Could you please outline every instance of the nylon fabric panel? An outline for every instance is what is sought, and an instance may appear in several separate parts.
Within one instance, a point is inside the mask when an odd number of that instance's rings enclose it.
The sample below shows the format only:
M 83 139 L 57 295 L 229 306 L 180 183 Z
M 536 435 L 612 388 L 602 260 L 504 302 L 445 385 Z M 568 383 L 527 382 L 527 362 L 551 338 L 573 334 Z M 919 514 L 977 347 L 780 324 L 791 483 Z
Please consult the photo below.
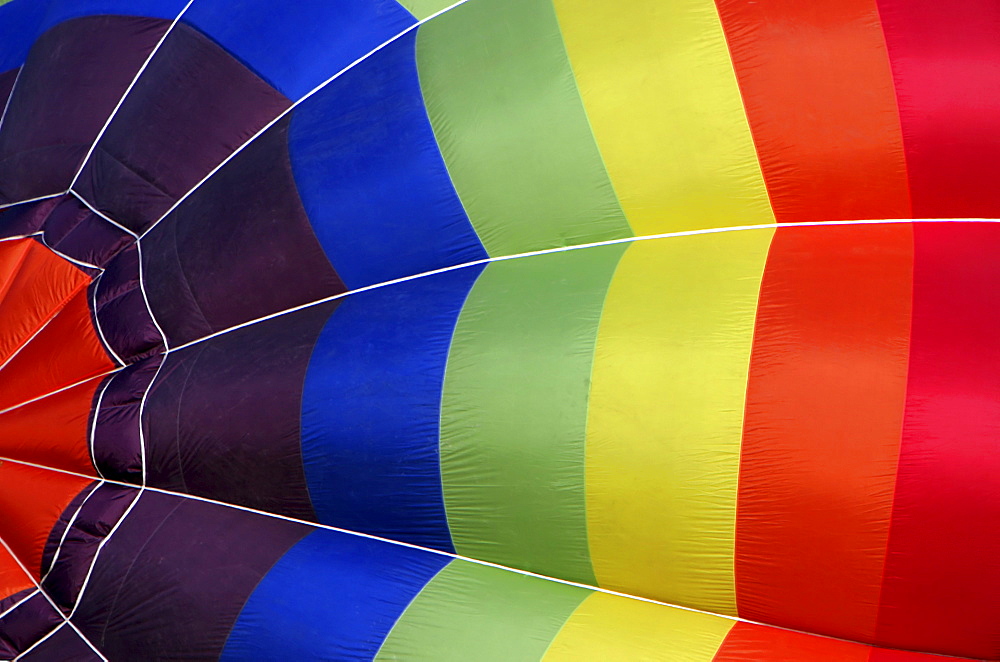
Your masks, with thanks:
M 444 568 L 416 597 L 393 628 L 375 659 L 381 661 L 409 660 L 416 658 L 445 662 L 464 662 L 472 657 L 481 662 L 505 662 L 509 660 L 539 660 L 566 620 L 591 591 L 457 559 Z
M 0 73 L 0 108 L 5 108 L 8 102 L 20 70 L 19 68 Z
M 426 107 L 451 176 L 474 227 L 490 255 L 496 256 L 631 236 L 593 138 L 562 41 L 556 16 L 549 0 L 475 0 L 449 11 L 418 29 L 417 60 Z
M 3 460 L 0 464 L 0 512 L 4 513 L 0 528 L 0 538 L 9 546 L 11 551 L 24 565 L 36 582 L 41 579 L 41 564 L 45 543 L 50 531 L 73 498 L 90 483 L 89 479 L 18 464 Z
M 583 583 L 596 583 L 588 551 L 584 469 L 587 400 L 594 348 L 605 295 L 624 246 L 607 246 L 491 263 L 475 285 L 460 316 L 450 351 L 441 408 L 441 473 L 452 538 L 458 554 Z
M 106 373 L 117 366 L 109 358 L 92 325 L 86 289 L 80 289 L 52 319 L 28 344 L 0 369 L 0 408 L 9 407 Z
M 772 243 L 760 295 L 749 376 L 740 471 L 736 556 L 737 593 L 740 617 L 869 643 L 874 638 L 906 398 L 913 274 L 913 232 L 911 224 L 780 228 Z
M 636 236 L 712 227 L 770 223 L 774 221 L 722 27 L 714 3 L 709 0 L 633 0 L 625 12 L 619 4 L 600 0 L 554 0 L 567 50 L 593 131 L 624 212 Z
M 737 492 L 743 412 L 757 298 L 773 230 L 750 230 L 636 242 L 626 251 L 609 289 L 599 330 L 592 376 L 587 428 L 586 481 L 588 526 L 592 564 L 601 587 L 730 615 L 736 611 L 733 569 Z
M 183 17 L 183 21 L 198 27 L 294 102 L 330 77 L 383 42 L 397 35 L 416 21 L 393 0 L 338 0 L 334 2 L 310 2 L 299 11 L 289 11 L 287 3 L 282 0 L 241 0 L 237 5 L 227 0 L 197 0 Z
M 916 226 L 911 355 L 899 465 L 876 636 L 885 645 L 979 658 L 1000 658 L 1000 563 L 1000 500 L 1000 456 L 996 451 L 997 432 L 1000 428 L 1000 348 L 995 341 L 1000 324 L 1000 264 L 994 259 L 1000 243 L 1000 225 L 972 224 L 921 224 Z
M 19 67 L 23 64 L 32 45 L 38 34 L 47 3 L 30 0 L 18 0 L 14 2 L 8 0 L 0 5 L 0 72 Z
M 1000 169 L 1000 71 L 995 64 L 1000 58 L 1000 42 L 995 38 L 1000 29 L 1000 6 L 992 0 L 955 0 L 946 4 L 905 0 L 877 0 L 896 84 L 915 218 L 1000 218 L 1000 196 L 995 195 Z
M 714 662 L 758 662 L 762 660 L 782 661 L 835 662 L 869 662 L 870 647 L 855 643 L 843 641 L 749 623 L 737 622 L 731 630 L 714 658 Z
M 95 379 L 37 401 L 0 414 L 0 456 L 58 469 L 91 475 L 96 472 L 90 458 L 88 444 L 89 440 L 91 405 L 101 379 Z
M 33 239 L 23 239 L 0 243 L 0 364 L 5 363 L 40 330 L 51 321 L 73 296 L 84 288 L 89 280 L 86 274 Z
M 0 131 L 0 204 L 20 201 L 67 190 L 79 165 L 125 91 L 169 25 L 163 19 L 117 16 L 92 16 L 66 21 L 45 32 L 35 42 L 23 67 Z M 67 99 L 72 100 L 72 112 L 67 111 Z
M 448 561 L 448 557 L 341 533 L 315 531 L 291 548 L 259 583 L 234 624 L 220 659 L 224 661 L 253 660 L 372 660 L 393 625 L 415 596 Z
M 453 552 L 445 511 L 438 445 L 440 407 L 448 350 L 459 312 L 482 267 L 469 267 L 347 296 L 327 323 L 317 341 L 306 373 L 302 402 L 302 459 L 313 505 L 321 523 Z
M 577 609 L 563 627 L 545 654 L 545 662 L 601 661 L 668 660 L 679 662 L 710 662 L 733 625 L 732 621 L 717 616 L 693 612 L 602 593 L 593 593 Z
M 717 0 L 775 216 L 781 222 L 911 217 L 905 156 L 891 69 L 875 0 L 844 0 L 829 2 Z
M 415 32 L 404 36 L 346 74 L 297 108 L 290 123 L 289 148 L 297 188 L 314 231 L 332 264 L 350 289 L 357 288 L 487 257 L 458 200 L 437 146 L 421 99 L 414 54 Z

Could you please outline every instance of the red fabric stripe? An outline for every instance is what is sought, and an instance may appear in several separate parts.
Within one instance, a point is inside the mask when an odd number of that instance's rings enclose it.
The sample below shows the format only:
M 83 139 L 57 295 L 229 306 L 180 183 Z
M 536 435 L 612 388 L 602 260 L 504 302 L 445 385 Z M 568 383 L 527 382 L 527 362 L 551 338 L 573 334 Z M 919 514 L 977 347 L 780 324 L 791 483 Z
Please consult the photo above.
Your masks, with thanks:
M 914 215 L 919 218 L 1000 217 L 1000 197 L 997 193 L 997 182 L 1000 178 L 1000 65 L 1000 4 L 995 0 L 877 0 L 894 75 L 909 172 Z
M 777 220 L 784 222 L 876 218 L 910 218 L 910 208 L 907 173 L 892 76 L 875 0 L 841 0 L 833 1 L 771 0 L 751 3 L 744 0 L 717 0 L 766 183 Z
M 905 399 L 912 276 L 912 230 L 909 224 L 876 226 L 782 227 L 775 234 L 762 283 L 749 376 L 740 475 L 735 562 L 738 612 L 740 617 L 867 642 L 874 637 Z
M 1000 259 L 1000 225 L 974 224 L 919 224 L 915 231 L 914 304 L 910 370 L 898 476 L 877 635 L 880 641 L 891 646 L 985 658 L 1000 658 Z

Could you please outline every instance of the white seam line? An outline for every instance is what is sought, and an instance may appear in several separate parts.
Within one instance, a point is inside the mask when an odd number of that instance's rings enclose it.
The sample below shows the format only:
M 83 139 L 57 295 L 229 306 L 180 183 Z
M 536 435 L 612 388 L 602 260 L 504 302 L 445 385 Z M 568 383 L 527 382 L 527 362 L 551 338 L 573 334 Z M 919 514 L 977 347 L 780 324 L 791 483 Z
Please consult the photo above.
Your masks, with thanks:
M 152 322 L 160 335 L 164 348 L 164 354 L 170 351 L 169 343 L 166 335 L 159 323 L 154 313 L 145 287 L 144 268 L 142 254 L 141 241 L 137 240 L 135 244 L 137 252 L 138 264 L 138 281 L 139 289 L 143 299 L 144 304 Z
M 857 225 L 881 225 L 923 223 L 1000 223 L 1000 219 L 886 219 L 888 220 L 824 221 L 782 224 L 778 223 L 722 227 L 627 237 L 597 242 L 572 245 L 486 258 L 424 272 L 350 290 L 302 304 L 241 323 L 166 350 L 166 354 L 187 348 L 225 334 L 282 316 L 353 295 L 384 287 L 466 268 L 504 261 L 591 248 L 651 240 L 752 230 L 777 229 L 806 226 L 811 227 Z
M 328 85 L 366 60 L 429 21 L 466 3 L 471 0 L 461 0 L 440 10 L 429 16 L 414 23 L 352 62 L 318 85 L 294 102 L 287 108 L 266 124 L 216 166 L 197 183 L 177 200 L 170 208 L 139 236 L 140 241 L 216 173 L 263 134 L 293 111 L 301 104 Z
M 27 595 L 21 599 L 16 602 L 7 609 L 0 614 L 0 620 L 1 620 L 18 607 L 27 602 L 41 591 L 36 587 Z
M 74 383 L 35 397 L 0 410 L 0 415 L 2 415 L 58 394 L 87 383 L 94 380 L 103 378 L 121 371 L 124 367 L 119 367 L 112 370 L 80 380 Z
M 97 306 L 97 295 L 101 280 L 105 273 L 103 269 L 100 274 L 92 281 L 92 300 L 93 322 L 103 346 L 109 354 L 110 354 L 120 367 L 124 367 L 126 363 L 116 352 L 109 342 L 103 331 L 99 313 Z
M 70 189 L 66 192 L 74 197 L 84 205 L 93 213 L 111 224 L 117 228 L 125 232 L 134 238 L 139 237 L 136 233 L 113 219 L 109 216 L 95 207 L 81 195 L 74 190 Z
M 101 139 L 139 79 L 174 28 L 181 19 L 194 0 L 189 0 L 177 16 L 173 20 L 141 66 L 124 92 L 89 148 L 84 158 L 76 172 L 68 188 L 72 192 L 74 187 Z
M 91 461 L 98 475 L 102 479 L 106 478 L 98 463 L 96 455 L 96 429 L 104 395 L 114 378 L 105 378 L 95 403 L 93 410 L 93 414 L 90 428 L 88 436 L 88 443 Z
M 56 548 L 49 566 L 42 578 L 40 584 L 45 582 L 50 573 L 52 572 L 57 564 L 63 546 L 67 538 L 69 532 L 75 523 L 77 518 L 91 496 L 104 484 L 105 480 L 100 480 L 90 490 L 81 502 L 69 520 L 61 535 L 60 540 Z
M 66 191 L 60 191 L 60 192 L 23 200 L 8 203 L 0 204 L 0 211 L 19 206 L 39 202 L 46 200 L 60 197 L 66 195 Z
M 535 573 L 517 568 L 378 536 L 301 519 L 190 494 L 181 493 L 165 489 L 128 483 L 109 479 L 103 483 L 134 489 L 137 493 L 136 498 L 99 547 L 109 538 L 144 492 L 149 491 L 177 498 L 193 500 L 310 527 L 391 544 L 470 563 L 494 568 L 542 580 L 665 607 L 754 625 L 874 648 L 888 648 L 870 643 L 827 635 L 744 618 L 675 604 L 595 586 Z M 0 462 L 8 461 L 14 463 L 90 479 L 94 478 L 81 473 L 0 457 Z M 938 653 L 942 657 L 974 662 L 968 658 Z
M 29 646 L 18 654 L 11 662 L 19 662 L 27 655 L 61 630 L 66 626 L 66 621 L 64 620 L 59 622 L 55 627 L 40 638 L 36 640 Z
M 87 645 L 103 660 L 107 662 L 107 659 L 71 621 L 70 619 L 72 615 L 66 616 L 58 606 L 34 578 L 23 563 L 20 558 L 15 555 L 4 538 L 0 537 L 0 543 L 38 590 L 40 595 L 47 601 L 62 620 L 67 625 L 76 632 Z M 55 630 L 49 635 L 54 634 Z M 37 641 L 32 647 L 38 643 Z
M 24 63 L 22 63 L 18 70 L 17 74 L 15 75 L 15 79 L 5 103 L 2 113 L 0 116 L 0 130 L 1 132 L 6 118 L 13 98 L 17 88 L 17 84 L 20 79 L 24 67 Z

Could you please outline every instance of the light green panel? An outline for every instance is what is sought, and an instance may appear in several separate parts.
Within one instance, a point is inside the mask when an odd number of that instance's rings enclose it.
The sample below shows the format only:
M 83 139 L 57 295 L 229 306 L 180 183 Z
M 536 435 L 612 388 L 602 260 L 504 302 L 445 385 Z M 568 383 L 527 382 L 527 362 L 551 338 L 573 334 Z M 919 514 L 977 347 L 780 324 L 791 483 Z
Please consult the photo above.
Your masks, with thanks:
M 399 3 L 419 20 L 422 20 L 454 4 L 458 0 L 397 0 Z M 1 5 L 4 0 L 0 0 Z
M 597 333 L 606 292 L 625 246 L 610 245 L 491 263 L 477 280 L 460 315 L 450 349 L 442 399 L 440 450 L 443 489 L 449 525 L 458 554 L 587 584 L 595 584 L 588 548 L 584 463 L 588 392 Z
M 434 19 L 418 29 L 417 60 L 421 84 L 430 119 L 456 189 L 475 228 L 491 257 L 632 235 L 612 187 L 589 125 L 566 54 L 551 0 L 473 0 Z
M 396 623 L 375 659 L 385 661 L 485 662 L 512 662 L 541 660 L 551 642 L 574 611 L 592 592 L 587 590 L 456 559 L 442 570 L 417 596 Z

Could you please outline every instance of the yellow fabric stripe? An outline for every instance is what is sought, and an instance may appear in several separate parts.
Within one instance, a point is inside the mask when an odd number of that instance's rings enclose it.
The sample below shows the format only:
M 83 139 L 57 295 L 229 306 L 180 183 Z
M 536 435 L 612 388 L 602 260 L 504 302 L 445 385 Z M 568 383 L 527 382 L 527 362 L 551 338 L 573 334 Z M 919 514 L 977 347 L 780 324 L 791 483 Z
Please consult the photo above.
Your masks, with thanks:
M 620 263 L 609 290 L 599 329 L 592 375 L 586 439 L 586 486 L 590 556 L 599 585 L 651 598 L 720 613 L 735 614 L 734 560 L 736 501 L 745 395 L 758 294 L 773 230 L 769 228 L 641 241 L 631 245 Z
M 607 169 L 628 220 L 637 236 L 701 228 L 767 223 L 774 220 L 720 19 L 713 0 L 634 0 L 624 3 L 601 0 L 554 0 L 565 43 L 591 125 Z
M 728 619 L 601 593 L 594 593 L 580 604 L 552 642 L 543 658 L 545 662 L 611 661 L 668 660 L 675 662 L 711 662 L 734 623 Z

